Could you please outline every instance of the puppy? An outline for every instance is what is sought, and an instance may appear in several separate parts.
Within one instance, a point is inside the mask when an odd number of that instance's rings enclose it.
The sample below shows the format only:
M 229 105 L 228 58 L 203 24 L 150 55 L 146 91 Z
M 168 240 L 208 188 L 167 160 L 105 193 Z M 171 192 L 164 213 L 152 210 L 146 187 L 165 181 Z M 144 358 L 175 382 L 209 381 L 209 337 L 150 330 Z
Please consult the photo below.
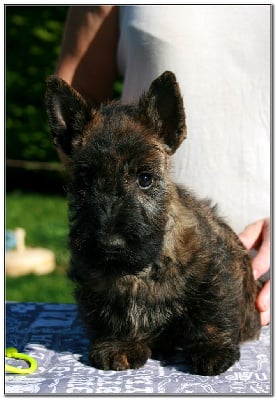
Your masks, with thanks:
M 153 81 L 148 91 L 142 95 L 137 104 L 123 105 L 118 102 L 109 102 L 96 107 L 86 102 L 81 95 L 62 80 L 55 76 L 48 78 L 46 94 L 46 107 L 53 140 L 67 167 L 69 175 L 68 188 L 71 262 L 69 274 L 76 284 L 76 298 L 81 318 L 86 326 L 91 342 L 89 356 L 92 366 L 103 369 L 123 370 L 142 367 L 149 357 L 161 352 L 166 357 L 177 346 L 182 349 L 185 358 L 194 374 L 217 375 L 228 369 L 240 356 L 239 344 L 244 340 L 257 338 L 260 330 L 259 315 L 255 307 L 257 285 L 253 278 L 249 257 L 235 233 L 217 214 L 208 201 L 199 200 L 188 190 L 173 183 L 169 177 L 170 157 L 186 137 L 185 115 L 182 98 L 174 74 L 167 71 Z

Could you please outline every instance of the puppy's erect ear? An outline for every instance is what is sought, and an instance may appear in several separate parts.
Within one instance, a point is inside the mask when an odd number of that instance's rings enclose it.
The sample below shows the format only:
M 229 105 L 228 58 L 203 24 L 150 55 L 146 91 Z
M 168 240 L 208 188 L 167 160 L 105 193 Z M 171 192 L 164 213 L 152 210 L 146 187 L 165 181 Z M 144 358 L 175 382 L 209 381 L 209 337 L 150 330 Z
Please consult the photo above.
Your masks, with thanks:
M 73 141 L 80 137 L 86 124 L 91 118 L 91 108 L 77 91 L 70 87 L 67 83 L 57 76 L 53 75 L 48 78 L 47 83 L 45 97 L 46 109 L 48 118 L 48 122 L 52 133 L 52 138 L 54 143 L 62 153 L 70 157 L 72 150 L 72 145 Z
M 153 81 L 148 91 L 139 99 L 139 107 L 142 118 L 152 127 L 167 146 L 169 153 L 173 154 L 178 147 L 186 137 L 186 130 L 185 115 L 182 98 L 179 87 L 174 74 L 169 71 L 167 71 Z

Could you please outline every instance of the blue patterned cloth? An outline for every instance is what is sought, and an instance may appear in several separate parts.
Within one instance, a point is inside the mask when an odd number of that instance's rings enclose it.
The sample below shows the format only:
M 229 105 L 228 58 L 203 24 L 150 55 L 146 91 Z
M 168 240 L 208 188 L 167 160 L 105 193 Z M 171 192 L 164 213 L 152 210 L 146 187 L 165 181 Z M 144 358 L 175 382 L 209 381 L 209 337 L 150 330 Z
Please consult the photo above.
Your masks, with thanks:
M 38 367 L 36 372 L 29 375 L 6 374 L 5 394 L 53 394 L 84 394 L 130 394 L 180 394 L 253 394 L 268 395 L 272 393 L 271 385 L 270 326 L 262 328 L 259 340 L 245 343 L 241 347 L 241 359 L 223 374 L 213 377 L 207 377 L 189 374 L 185 365 L 176 359 L 172 364 L 165 365 L 160 361 L 149 359 L 145 366 L 137 370 L 117 371 L 102 371 L 89 366 L 87 358 L 88 342 L 81 324 L 78 319 L 76 304 L 18 303 L 6 303 L 6 347 L 16 347 L 19 352 L 24 352 L 37 359 Z M 25 361 L 16 361 L 8 358 L 9 363 L 17 366 Z

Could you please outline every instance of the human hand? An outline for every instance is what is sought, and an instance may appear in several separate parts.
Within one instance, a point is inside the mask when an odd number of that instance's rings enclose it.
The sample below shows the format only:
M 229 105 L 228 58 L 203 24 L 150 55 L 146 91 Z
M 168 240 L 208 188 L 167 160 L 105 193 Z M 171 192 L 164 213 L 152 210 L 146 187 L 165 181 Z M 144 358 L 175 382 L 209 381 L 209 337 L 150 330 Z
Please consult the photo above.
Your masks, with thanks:
M 252 260 L 252 266 L 254 278 L 257 279 L 269 271 L 270 265 L 270 222 L 269 218 L 266 218 L 253 223 L 247 226 L 239 235 L 241 241 L 248 250 L 256 250 L 256 253 Z M 266 326 L 270 321 L 270 280 L 267 280 L 263 286 L 257 297 L 256 304 L 257 308 L 260 312 L 261 324 Z

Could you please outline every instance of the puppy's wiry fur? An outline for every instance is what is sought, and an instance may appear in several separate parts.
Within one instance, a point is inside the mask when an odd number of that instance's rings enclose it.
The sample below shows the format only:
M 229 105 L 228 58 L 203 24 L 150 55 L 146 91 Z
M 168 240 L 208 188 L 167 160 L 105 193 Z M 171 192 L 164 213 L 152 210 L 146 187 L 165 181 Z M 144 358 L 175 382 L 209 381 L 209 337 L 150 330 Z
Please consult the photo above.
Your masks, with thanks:
M 255 308 L 257 286 L 253 278 L 249 258 L 238 238 L 210 206 L 209 202 L 196 199 L 188 190 L 172 183 L 169 176 L 169 159 L 186 136 L 185 117 L 182 98 L 173 72 L 165 72 L 151 84 L 150 88 L 135 105 L 123 105 L 118 102 L 107 103 L 97 107 L 88 104 L 77 92 L 56 76 L 50 77 L 47 83 L 46 104 L 53 140 L 66 162 L 70 177 L 69 186 L 70 243 L 71 257 L 70 277 L 76 282 L 76 296 L 80 314 L 91 338 L 90 359 L 92 365 L 99 368 L 121 370 L 141 367 L 150 356 L 160 352 L 168 354 L 177 346 L 183 349 L 184 355 L 190 362 L 192 374 L 215 375 L 227 370 L 240 357 L 239 342 L 257 337 L 260 329 L 259 316 Z

